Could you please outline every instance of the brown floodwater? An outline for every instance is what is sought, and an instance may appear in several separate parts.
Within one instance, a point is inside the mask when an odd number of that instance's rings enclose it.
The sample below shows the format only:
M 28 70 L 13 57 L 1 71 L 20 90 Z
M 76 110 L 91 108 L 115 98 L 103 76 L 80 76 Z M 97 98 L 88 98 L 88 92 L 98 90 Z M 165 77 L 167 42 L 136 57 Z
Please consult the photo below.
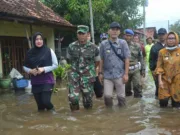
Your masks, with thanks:
M 135 99 L 132 97 L 127 97 L 127 106 L 119 109 L 116 105 L 117 103 L 116 96 L 114 96 L 114 105 L 113 109 L 107 109 L 104 105 L 103 99 L 96 99 L 94 96 L 94 105 L 92 110 L 84 110 L 82 104 L 80 111 L 75 113 L 71 113 L 68 103 L 67 94 L 66 83 L 59 85 L 59 92 L 53 94 L 52 101 L 55 107 L 58 114 L 53 115 L 49 112 L 45 112 L 41 113 L 37 112 L 36 104 L 34 100 L 32 95 L 28 94 L 10 92 L 0 95 L 0 135 L 66 135 L 180 135 L 180 110 L 173 108 L 169 107 L 165 109 L 159 107 L 158 100 L 155 99 L 154 94 L 155 87 L 151 77 L 147 77 L 145 80 L 145 83 L 143 91 L 143 99 Z

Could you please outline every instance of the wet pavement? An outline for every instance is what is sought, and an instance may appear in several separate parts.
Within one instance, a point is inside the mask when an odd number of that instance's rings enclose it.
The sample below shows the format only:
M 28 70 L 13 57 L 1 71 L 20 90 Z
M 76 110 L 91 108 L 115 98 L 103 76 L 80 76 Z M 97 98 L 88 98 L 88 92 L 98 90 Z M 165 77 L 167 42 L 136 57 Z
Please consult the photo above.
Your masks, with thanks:
M 155 89 L 154 84 L 151 77 L 147 77 L 145 81 L 145 85 L 143 91 L 143 99 L 135 99 L 132 97 L 127 97 L 127 107 L 119 108 L 116 106 L 117 102 L 115 95 L 114 98 L 114 105 L 113 109 L 108 109 L 104 106 L 103 99 L 96 99 L 94 96 L 94 105 L 92 110 L 84 110 L 81 103 L 81 110 L 76 113 L 71 113 L 68 103 L 66 85 L 61 85 L 59 92 L 53 94 L 52 101 L 55 106 L 56 110 L 58 114 L 53 116 L 50 112 L 45 112 L 41 113 L 37 112 L 36 104 L 34 100 L 32 95 L 26 94 L 14 94 L 14 92 L 7 93 L 0 96 L 0 135 L 63 135 L 180 135 L 180 110 L 173 108 L 169 107 L 165 109 L 163 108 L 159 108 L 158 100 L 155 99 L 154 94 Z

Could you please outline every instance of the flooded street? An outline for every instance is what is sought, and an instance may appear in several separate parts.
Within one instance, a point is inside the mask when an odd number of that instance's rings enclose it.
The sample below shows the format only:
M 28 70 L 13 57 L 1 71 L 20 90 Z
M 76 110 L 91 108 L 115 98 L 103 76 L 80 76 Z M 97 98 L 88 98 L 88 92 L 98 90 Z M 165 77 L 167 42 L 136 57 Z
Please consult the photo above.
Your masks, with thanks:
M 154 84 L 151 77 L 146 78 L 146 85 L 143 91 L 143 99 L 135 99 L 132 97 L 127 97 L 127 106 L 123 108 L 119 108 L 115 105 L 112 110 L 106 109 L 104 105 L 103 99 L 94 99 L 94 105 L 92 110 L 84 110 L 82 104 L 80 112 L 76 113 L 71 113 L 69 107 L 67 97 L 67 89 L 62 85 L 59 92 L 53 94 L 52 102 L 55 106 L 56 110 L 58 114 L 53 116 L 50 112 L 41 113 L 37 112 L 36 104 L 34 100 L 32 95 L 26 94 L 18 94 L 10 93 L 4 94 L 0 96 L 0 135 L 63 135 L 180 135 L 180 110 L 174 109 L 170 107 L 165 109 L 159 108 L 158 100 L 155 99 L 154 94 Z M 116 98 L 114 98 L 114 103 L 117 104 Z

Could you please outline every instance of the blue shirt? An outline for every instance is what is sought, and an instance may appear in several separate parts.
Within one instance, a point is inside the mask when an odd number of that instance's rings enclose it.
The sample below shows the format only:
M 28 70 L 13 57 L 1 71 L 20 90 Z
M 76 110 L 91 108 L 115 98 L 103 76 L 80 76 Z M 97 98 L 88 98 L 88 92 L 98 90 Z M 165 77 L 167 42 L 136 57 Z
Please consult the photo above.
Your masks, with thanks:
M 114 52 L 111 47 L 109 43 L 109 40 L 103 40 L 100 47 L 100 54 L 101 58 L 104 62 L 103 68 L 104 76 L 105 79 L 113 79 L 122 78 L 124 74 L 125 70 L 125 66 L 124 61 L 119 58 Z M 121 39 L 117 39 L 116 41 L 112 43 L 111 41 L 110 41 L 114 47 L 118 55 L 120 55 L 125 59 L 130 58 L 130 51 L 128 45 L 126 41 Z

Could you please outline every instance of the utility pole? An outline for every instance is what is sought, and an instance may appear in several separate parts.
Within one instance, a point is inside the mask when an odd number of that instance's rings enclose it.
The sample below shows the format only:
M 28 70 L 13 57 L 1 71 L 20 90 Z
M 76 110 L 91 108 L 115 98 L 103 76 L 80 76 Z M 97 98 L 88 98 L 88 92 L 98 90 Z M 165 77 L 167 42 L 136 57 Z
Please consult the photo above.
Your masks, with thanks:
M 143 23 L 143 27 L 144 39 L 143 37 L 144 41 L 144 45 L 146 45 L 146 14 L 145 7 L 147 3 L 146 2 L 148 1 L 144 0 L 143 7 L 143 16 L 144 20 Z
M 89 8 L 90 14 L 90 18 L 91 32 L 92 41 L 95 45 L 94 34 L 94 30 L 93 17 L 92 6 L 92 2 L 93 1 L 89 0 Z

